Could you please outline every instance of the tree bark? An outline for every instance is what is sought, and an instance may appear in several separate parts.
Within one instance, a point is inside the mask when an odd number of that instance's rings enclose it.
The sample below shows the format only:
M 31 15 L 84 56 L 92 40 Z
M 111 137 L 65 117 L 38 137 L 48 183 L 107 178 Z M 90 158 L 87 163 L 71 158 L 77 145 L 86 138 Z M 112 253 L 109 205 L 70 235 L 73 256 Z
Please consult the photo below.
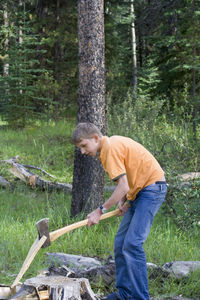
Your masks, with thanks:
M 192 119 L 193 129 L 193 135 L 195 141 L 196 139 L 197 132 L 196 115 L 196 64 L 197 56 L 196 43 L 195 39 L 196 35 L 195 32 L 195 28 L 194 30 L 194 34 L 192 38 L 192 59 L 193 63 L 192 74 L 192 93 L 193 109 L 192 113 L 193 121 Z M 192 1 L 192 11 L 195 16 L 195 3 L 196 2 Z
M 3 5 L 3 16 L 5 29 L 7 29 L 9 25 L 8 16 L 8 10 L 7 3 L 6 3 L 4 4 Z M 5 61 L 3 67 L 3 74 L 4 76 L 8 76 L 9 74 L 9 63 Z M 9 54 L 6 53 L 8 53 L 9 41 L 8 37 L 6 37 L 4 43 L 5 56 Z
M 105 52 L 104 29 L 104 0 L 78 0 L 78 20 L 79 42 L 79 81 L 78 104 L 78 113 L 77 122 L 91 122 L 98 126 L 104 135 L 106 132 L 106 114 L 105 91 Z M 75 154 L 73 181 L 71 214 L 75 215 L 81 212 L 88 212 L 100 204 L 103 200 L 104 172 L 102 167 L 98 158 L 84 157 L 77 148 Z
M 193 120 L 192 119 L 193 126 L 193 136 L 196 141 L 197 130 L 196 125 L 196 71 L 195 67 L 196 55 L 196 47 L 194 44 L 193 49 L 193 58 L 194 68 L 192 70 L 192 92 L 193 108 L 192 114 Z
M 132 20 L 131 24 L 132 40 L 132 52 L 133 70 L 133 87 L 134 95 L 136 98 L 137 94 L 137 63 L 136 46 L 136 41 L 135 24 L 135 20 L 134 4 L 133 0 L 131 2 L 131 10 Z

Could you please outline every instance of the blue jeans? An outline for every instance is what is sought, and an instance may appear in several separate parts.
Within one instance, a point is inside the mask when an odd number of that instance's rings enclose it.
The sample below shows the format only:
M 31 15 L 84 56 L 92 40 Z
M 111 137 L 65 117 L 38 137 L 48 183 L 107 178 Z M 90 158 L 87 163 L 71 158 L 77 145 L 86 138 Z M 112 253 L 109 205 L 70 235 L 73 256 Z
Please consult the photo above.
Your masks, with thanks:
M 119 295 L 122 300 L 149 300 L 148 281 L 146 259 L 145 253 L 143 248 L 143 244 L 147 239 L 154 217 L 165 198 L 167 191 L 167 184 L 158 182 L 150 185 L 140 191 L 134 201 L 130 201 L 131 206 L 124 216 L 121 223 L 115 239 L 115 253 L 116 275 L 116 286 L 119 292 Z

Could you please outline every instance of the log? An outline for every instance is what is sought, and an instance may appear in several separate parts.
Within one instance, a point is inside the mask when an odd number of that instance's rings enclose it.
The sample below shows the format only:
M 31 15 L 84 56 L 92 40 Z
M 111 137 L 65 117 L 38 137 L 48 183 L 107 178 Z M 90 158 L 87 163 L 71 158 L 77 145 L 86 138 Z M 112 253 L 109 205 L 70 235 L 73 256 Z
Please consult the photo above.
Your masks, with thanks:
M 71 278 L 87 278 L 91 283 L 96 284 L 101 279 L 105 287 L 109 287 L 115 280 L 115 265 L 114 261 L 111 256 L 101 263 L 98 259 L 88 257 L 84 257 L 79 255 L 74 255 L 62 253 L 46 253 L 47 257 L 47 262 L 50 266 L 48 270 L 49 276 L 53 276 L 57 275 L 67 276 Z
M 101 267 L 101 262 L 97 259 L 89 257 L 85 257 L 80 255 L 76 255 L 63 253 L 57 253 L 51 252 L 53 253 L 47 252 L 46 254 L 48 263 L 52 265 L 52 264 L 61 265 L 59 266 L 65 265 L 74 269 L 79 270 L 79 272 L 82 270 L 88 270 L 91 268 L 97 267 Z
M 18 163 L 18 157 L 16 157 L 6 160 L 1 160 L 0 162 L 3 162 L 8 164 L 12 166 L 9 170 L 13 175 L 32 187 L 33 188 L 37 186 L 43 189 L 46 189 L 50 191 L 55 190 L 55 189 L 61 191 L 61 190 L 65 192 L 71 193 L 72 189 L 72 185 L 67 183 L 62 183 L 49 181 L 44 179 L 38 175 L 30 171 L 22 164 Z
M 10 183 L 5 179 L 1 176 L 0 177 L 0 186 L 6 187 L 10 185 Z
M 200 178 L 200 172 L 188 172 L 190 173 L 186 173 L 178 175 L 178 178 L 183 181 L 188 181 Z
M 20 289 L 16 292 L 17 293 L 13 295 L 8 299 L 11 300 L 38 300 L 39 298 L 38 294 L 36 290 L 33 286 L 27 286 L 23 284 Z
M 11 293 L 11 288 L 9 286 L 3 285 L 0 284 L 0 299 L 8 299 Z
M 72 299 L 81 300 L 95 300 L 97 299 L 90 286 L 88 279 L 84 278 L 70 278 L 62 276 L 45 276 L 41 275 L 34 278 L 27 279 L 24 284 L 27 286 L 32 286 L 36 288 L 38 290 L 42 287 L 44 290 L 49 292 L 49 299 L 56 300 L 68 300 Z

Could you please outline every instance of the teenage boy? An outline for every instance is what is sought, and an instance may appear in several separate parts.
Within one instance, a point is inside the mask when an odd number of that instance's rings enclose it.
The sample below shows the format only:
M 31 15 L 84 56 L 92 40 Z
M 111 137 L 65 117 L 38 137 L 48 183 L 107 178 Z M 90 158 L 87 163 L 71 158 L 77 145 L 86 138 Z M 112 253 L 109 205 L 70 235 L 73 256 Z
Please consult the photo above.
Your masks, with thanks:
M 119 292 L 110 294 L 104 299 L 111 300 L 137 300 L 149 300 L 147 269 L 145 253 L 143 249 L 143 244 L 147 239 L 152 223 L 154 217 L 164 200 L 167 190 L 167 186 L 162 168 L 152 154 L 140 144 L 130 138 L 119 136 L 110 136 L 112 137 L 103 136 L 98 128 L 93 123 L 79 123 L 75 129 L 72 136 L 72 141 L 80 150 L 83 155 L 98 156 L 105 170 L 113 181 L 117 182 L 116 188 L 108 200 L 95 210 L 88 215 L 88 226 L 98 223 L 101 215 L 117 203 L 122 215 L 124 215 L 115 239 L 116 286 Z M 130 203 L 130 207 L 126 208 L 122 207 L 127 199 Z

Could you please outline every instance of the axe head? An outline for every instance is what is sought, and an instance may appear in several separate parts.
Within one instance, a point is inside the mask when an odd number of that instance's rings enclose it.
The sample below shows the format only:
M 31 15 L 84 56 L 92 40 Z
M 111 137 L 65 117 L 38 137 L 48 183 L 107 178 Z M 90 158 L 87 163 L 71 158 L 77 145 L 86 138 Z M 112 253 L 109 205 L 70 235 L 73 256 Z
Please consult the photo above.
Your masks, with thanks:
M 49 218 L 46 218 L 39 220 L 36 224 L 39 236 L 40 239 L 42 236 L 46 236 L 47 238 L 45 242 L 42 247 L 43 248 L 48 247 L 50 244 L 49 226 Z

